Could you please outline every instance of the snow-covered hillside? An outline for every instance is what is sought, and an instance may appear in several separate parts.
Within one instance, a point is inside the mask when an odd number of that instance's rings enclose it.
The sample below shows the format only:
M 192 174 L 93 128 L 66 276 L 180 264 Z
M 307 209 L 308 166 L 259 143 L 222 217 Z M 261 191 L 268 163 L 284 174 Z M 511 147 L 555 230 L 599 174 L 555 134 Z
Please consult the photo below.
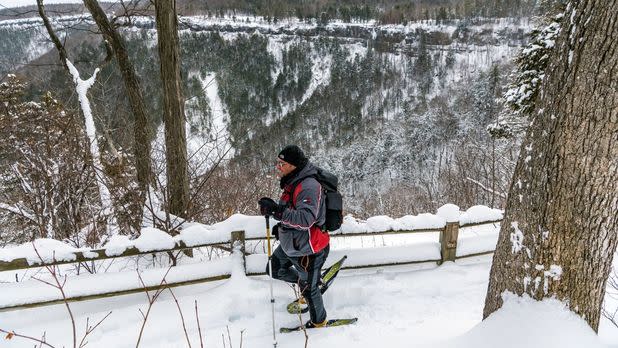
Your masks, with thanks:
M 401 213 L 415 209 L 433 209 L 448 201 L 470 206 L 477 203 L 498 206 L 503 202 L 472 184 L 455 192 L 473 192 L 467 201 L 447 193 L 443 184 L 451 179 L 440 176 L 465 168 L 470 179 L 483 185 L 505 187 L 511 167 L 494 169 L 507 175 L 488 174 L 483 165 L 492 159 L 482 157 L 508 158 L 497 165 L 513 162 L 513 142 L 499 143 L 491 153 L 481 150 L 492 141 L 483 129 L 501 113 L 500 94 L 510 70 L 510 61 L 526 42 L 533 25 L 527 18 L 480 18 L 442 21 L 430 20 L 410 22 L 404 25 L 380 25 L 372 21 L 346 23 L 334 20 L 326 23 L 300 21 L 292 18 L 270 22 L 261 17 L 244 16 L 206 17 L 181 17 L 182 67 L 185 79 L 188 149 L 193 173 L 199 175 L 208 171 L 219 158 L 239 158 L 256 163 L 271 163 L 268 157 L 290 142 L 300 144 L 318 164 L 338 174 L 348 202 L 347 209 L 358 214 L 381 214 L 392 209 L 370 203 L 378 196 L 381 202 L 393 196 L 389 191 L 403 184 L 408 195 L 419 194 L 415 204 L 400 208 Z M 152 18 L 136 17 L 121 30 L 144 89 L 147 109 L 156 129 L 161 126 L 161 102 L 156 49 L 156 29 Z M 0 72 L 16 69 L 10 62 L 20 62 L 57 59 L 55 52 L 39 57 L 43 52 L 23 49 L 32 46 L 49 49 L 40 20 L 36 19 L 0 21 L 0 29 L 9 40 L 0 41 Z M 129 134 L 120 134 L 131 129 L 129 110 L 125 110 L 123 83 L 111 66 L 102 71 L 99 78 L 106 83 L 91 90 L 94 100 L 101 100 L 100 117 L 116 125 L 120 139 L 131 139 Z M 68 31 L 69 55 L 82 64 L 77 67 L 90 72 L 103 53 L 99 38 L 86 33 Z M 41 88 L 67 94 L 59 99 L 72 97 L 62 87 L 60 78 L 46 81 L 52 74 L 41 70 Z M 58 28 L 79 23 L 79 29 L 92 24 L 88 16 L 55 18 Z M 154 145 L 156 162 L 163 164 L 162 135 L 160 130 Z M 474 163 L 458 163 L 467 158 L 479 159 Z M 36 67 L 19 68 L 33 72 Z M 436 195 L 446 201 L 435 202 Z M 267 168 L 253 168 L 262 173 Z M 479 154 L 469 155 L 480 147 Z

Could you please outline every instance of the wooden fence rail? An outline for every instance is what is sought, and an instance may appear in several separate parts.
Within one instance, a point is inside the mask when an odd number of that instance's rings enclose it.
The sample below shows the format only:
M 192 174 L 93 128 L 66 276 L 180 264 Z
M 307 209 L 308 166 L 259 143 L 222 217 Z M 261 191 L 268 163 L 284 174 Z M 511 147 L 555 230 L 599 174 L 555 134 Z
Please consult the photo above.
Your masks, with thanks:
M 368 233 L 359 233 L 349 234 L 335 233 L 330 236 L 336 238 L 355 236 L 371 236 L 428 232 L 440 232 L 440 259 L 424 260 L 416 260 L 393 263 L 377 263 L 366 265 L 354 265 L 341 267 L 344 269 L 353 269 L 433 262 L 440 263 L 466 257 L 477 256 L 494 253 L 489 251 L 457 257 L 456 254 L 458 237 L 460 228 L 500 223 L 501 219 L 485 222 L 461 225 L 457 222 L 449 223 L 442 229 L 424 229 L 400 231 L 388 231 Z M 104 249 L 90 251 L 98 255 L 94 257 L 87 257 L 83 254 L 91 256 L 86 252 L 75 253 L 76 259 L 72 261 L 59 261 L 33 265 L 28 264 L 27 259 L 17 259 L 10 262 L 0 262 L 0 271 L 9 271 L 49 265 L 56 265 L 146 254 L 212 246 L 220 246 L 225 243 L 218 242 L 189 246 L 181 243 L 170 249 L 143 252 L 131 247 L 121 254 L 112 256 L 107 255 Z M 205 277 L 166 282 L 162 285 L 155 284 L 142 287 L 116 289 L 112 291 L 92 289 L 91 293 L 67 297 L 66 301 L 75 302 L 143 292 L 157 290 L 163 287 L 176 287 L 220 280 L 230 278 L 231 274 L 218 274 Z M 239 248 L 243 256 L 243 266 L 246 276 L 264 275 L 265 272 L 247 271 L 245 264 L 245 254 L 246 241 L 258 241 L 265 240 L 265 238 L 246 238 L 244 231 L 233 231 L 230 235 L 230 239 L 225 245 L 230 249 Z M 13 303 L 0 301 L 0 312 L 4 311 L 36 307 L 64 303 L 64 299 L 58 297 L 24 301 L 25 303 Z
M 31 264 L 26 258 L 20 258 L 9 261 L 0 261 L 0 272 L 31 268 L 93 261 L 107 259 L 150 254 L 162 252 L 171 252 L 181 250 L 205 247 L 212 247 L 226 245 L 233 243 L 235 239 L 234 234 L 240 231 L 231 232 L 231 237 L 229 241 L 219 242 L 214 242 L 188 246 L 183 242 L 179 240 L 174 248 L 142 251 L 134 247 L 130 247 L 120 254 L 114 255 L 107 255 L 105 249 L 95 249 L 88 251 L 74 253 L 76 259 L 70 260 L 53 260 L 49 262 L 39 262 Z M 438 262 L 453 261 L 455 259 L 459 229 L 468 227 L 500 223 L 502 220 L 494 220 L 490 221 L 465 224 L 461 225 L 457 222 L 450 222 L 443 228 L 404 230 L 393 230 L 377 232 L 361 233 L 332 233 L 331 237 L 335 238 L 346 237 L 364 237 L 384 235 L 402 234 L 436 232 L 440 232 L 439 240 L 441 245 L 441 252 L 442 258 Z M 245 250 L 245 241 L 261 241 L 266 240 L 266 237 L 250 238 L 245 238 L 243 231 L 242 236 L 243 254 Z

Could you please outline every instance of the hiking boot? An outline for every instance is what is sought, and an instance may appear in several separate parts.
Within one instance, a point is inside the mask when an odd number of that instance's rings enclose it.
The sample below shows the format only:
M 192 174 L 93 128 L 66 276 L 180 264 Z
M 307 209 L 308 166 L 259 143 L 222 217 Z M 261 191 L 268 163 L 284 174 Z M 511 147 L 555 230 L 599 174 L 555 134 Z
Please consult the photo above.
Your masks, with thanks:
M 305 325 L 305 328 L 309 329 L 314 328 L 318 328 L 327 326 L 328 320 L 325 319 L 323 322 L 319 323 L 313 323 L 312 321 L 308 321 Z
M 306 300 L 304 296 L 300 296 L 300 298 L 295 301 L 291 302 L 287 307 L 287 311 L 291 314 L 293 314 L 306 313 L 308 310 L 308 306 Z

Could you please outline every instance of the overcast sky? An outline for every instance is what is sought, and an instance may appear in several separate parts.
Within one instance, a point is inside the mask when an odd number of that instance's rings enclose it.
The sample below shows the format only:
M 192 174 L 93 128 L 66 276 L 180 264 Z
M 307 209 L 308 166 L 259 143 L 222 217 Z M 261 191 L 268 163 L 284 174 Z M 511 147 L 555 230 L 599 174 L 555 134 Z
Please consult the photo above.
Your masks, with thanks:
M 15 7 L 32 5 L 36 5 L 36 0 L 0 0 L 0 9 L 7 7 Z M 62 3 L 80 3 L 83 1 L 79 0 L 44 0 L 43 4 Z

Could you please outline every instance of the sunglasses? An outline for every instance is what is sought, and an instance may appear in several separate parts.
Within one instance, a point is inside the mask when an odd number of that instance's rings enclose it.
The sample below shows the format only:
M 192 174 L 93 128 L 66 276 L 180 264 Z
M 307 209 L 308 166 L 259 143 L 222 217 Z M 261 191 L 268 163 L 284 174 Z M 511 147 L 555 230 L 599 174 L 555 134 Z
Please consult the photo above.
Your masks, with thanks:
M 281 168 L 287 165 L 291 165 L 290 164 L 284 161 L 278 160 L 277 160 L 275 164 L 275 166 Z

